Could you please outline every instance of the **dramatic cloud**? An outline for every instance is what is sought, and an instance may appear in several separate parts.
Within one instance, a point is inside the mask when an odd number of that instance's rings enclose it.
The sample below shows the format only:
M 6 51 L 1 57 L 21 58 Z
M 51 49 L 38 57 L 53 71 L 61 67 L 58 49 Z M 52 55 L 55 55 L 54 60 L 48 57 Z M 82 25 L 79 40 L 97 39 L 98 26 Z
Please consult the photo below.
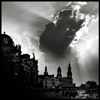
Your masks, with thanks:
M 68 48 L 69 45 L 72 41 L 73 40 L 76 33 L 82 26 L 83 23 L 85 19 L 86 18 L 82 19 L 80 18 L 78 12 L 73 10 L 74 9 L 65 9 L 67 10 L 60 11 L 58 15 L 57 14 L 55 21 L 56 19 L 56 23 L 54 24 L 55 23 L 50 23 L 45 26 L 45 29 L 40 38 L 40 49 L 44 52 L 48 50 L 59 57 L 60 56 L 61 58 L 61 55 L 65 52 L 66 48 Z
M 96 2 L 68 2 L 70 3 L 66 3 L 66 7 L 63 8 L 65 9 L 60 9 L 60 11 L 56 12 L 56 15 L 54 15 L 53 20 L 53 22 L 46 25 L 45 28 L 45 29 L 40 38 L 40 50 L 45 53 L 44 54 L 45 59 L 45 63 L 48 63 L 49 68 L 53 66 L 54 67 L 57 69 L 57 65 L 58 67 L 60 65 L 62 68 L 62 72 L 65 73 L 65 70 L 67 66 L 69 60 L 71 60 L 72 67 L 74 78 L 78 83 L 84 82 L 87 80 L 94 80 L 98 81 L 98 39 L 98 3 Z M 54 61 L 54 64 L 50 64 L 53 63 Z M 54 72 L 53 69 L 52 72 Z M 57 7 L 56 5 L 55 8 Z M 76 74 L 77 72 L 77 76 Z M 85 76 L 84 74 L 85 72 Z
M 99 30 L 98 32 L 99 26 L 99 3 L 97 2 L 2 2 L 2 34 L 5 30 L 7 32 L 6 33 L 12 37 L 16 45 L 17 44 L 21 44 L 21 48 L 23 53 L 28 53 L 32 56 L 33 51 L 35 54 L 36 58 L 39 61 L 38 66 L 39 70 L 39 74 L 43 74 L 45 65 L 49 66 L 48 67 L 48 73 L 56 75 L 58 65 L 59 66 L 61 66 L 62 72 L 62 76 L 66 76 L 67 74 L 67 69 L 69 61 L 71 62 L 73 77 L 74 83 L 75 81 L 78 86 L 82 83 L 84 83 L 89 80 L 94 80 L 98 82 L 99 73 L 98 68 L 99 68 L 98 63 L 98 44 Z

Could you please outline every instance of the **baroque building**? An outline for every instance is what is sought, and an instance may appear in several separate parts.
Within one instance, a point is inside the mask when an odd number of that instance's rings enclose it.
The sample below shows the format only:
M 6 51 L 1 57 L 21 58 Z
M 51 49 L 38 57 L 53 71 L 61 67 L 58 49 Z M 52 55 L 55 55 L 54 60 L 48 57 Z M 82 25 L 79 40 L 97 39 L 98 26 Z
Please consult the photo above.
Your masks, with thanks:
M 71 96 L 75 96 L 77 94 L 76 89 L 75 83 L 73 83 L 72 73 L 71 68 L 70 62 L 69 61 L 68 68 L 67 77 L 63 77 L 62 79 L 61 88 L 62 86 L 63 96 L 69 96 L 67 97 L 71 98 Z
M 35 56 L 33 52 L 33 59 L 32 57 L 31 59 L 29 54 L 20 54 L 22 53 L 21 50 L 21 45 L 15 45 L 13 39 L 8 35 L 4 32 L 4 34 L 1 34 L 0 41 L 1 39 L 1 60 L 3 68 L 4 73 L 3 73 L 4 78 L 3 79 L 5 83 L 5 86 L 10 87 L 11 85 L 12 89 L 14 89 L 18 87 L 19 88 L 36 88 L 38 85 L 38 60 L 35 59 Z
M 71 68 L 70 61 L 68 67 L 67 77 L 63 77 L 62 80 L 62 87 L 73 86 L 74 86 L 73 81 Z
M 57 70 L 57 77 L 59 80 L 60 82 L 62 77 L 60 65 Z
M 52 88 L 55 84 L 54 83 L 54 73 L 53 75 L 49 75 L 47 70 L 47 66 L 45 66 L 45 68 L 44 75 L 38 75 L 38 80 L 39 88 L 48 89 Z
M 23 83 L 24 81 L 23 86 L 24 86 L 28 88 L 34 88 L 38 87 L 38 60 L 35 60 L 35 57 L 33 52 L 33 59 L 32 57 L 31 59 L 29 54 L 25 54 L 21 55 L 21 65 L 23 69 L 23 77 L 22 75 L 23 79 Z
M 18 68 L 20 64 L 20 60 L 21 50 L 21 46 L 20 45 L 16 45 L 16 47 L 11 37 L 4 32 L 4 34 L 1 34 L 1 38 L 0 36 L 1 40 L 0 38 L 1 42 L 1 56 L 2 60 L 3 70 L 5 71 L 5 75 L 4 75 L 6 79 L 6 81 L 7 79 L 9 83 L 10 81 L 15 79 L 16 76 L 14 76 L 18 74 Z

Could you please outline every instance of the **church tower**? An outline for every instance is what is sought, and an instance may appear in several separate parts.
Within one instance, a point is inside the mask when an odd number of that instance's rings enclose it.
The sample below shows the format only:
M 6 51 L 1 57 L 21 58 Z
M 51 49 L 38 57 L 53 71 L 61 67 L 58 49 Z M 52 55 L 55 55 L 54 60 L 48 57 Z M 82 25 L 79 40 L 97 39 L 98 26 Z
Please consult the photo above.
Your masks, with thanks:
M 70 62 L 69 62 L 67 75 L 67 78 L 72 78 L 72 75 Z
M 57 70 L 57 78 L 61 78 L 62 77 L 61 72 L 61 70 L 60 65 Z
M 45 66 L 45 70 L 44 75 L 48 75 L 47 68 L 47 66 Z

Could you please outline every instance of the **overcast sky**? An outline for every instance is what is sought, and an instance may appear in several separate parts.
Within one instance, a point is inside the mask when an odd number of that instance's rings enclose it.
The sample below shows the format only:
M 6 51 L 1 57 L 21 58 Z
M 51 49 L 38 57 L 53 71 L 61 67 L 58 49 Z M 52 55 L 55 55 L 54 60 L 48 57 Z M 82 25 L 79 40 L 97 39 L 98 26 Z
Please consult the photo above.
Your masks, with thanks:
M 39 74 L 43 74 L 45 66 L 45 65 L 48 66 L 48 73 L 50 74 L 54 74 L 56 77 L 58 65 L 59 66 L 61 66 L 63 76 L 67 76 L 67 69 L 69 61 L 70 61 L 72 68 L 73 80 L 76 84 L 77 85 L 81 85 L 79 84 L 84 83 L 89 80 L 91 81 L 95 81 L 99 82 L 98 53 L 98 38 L 99 30 L 98 26 L 99 18 L 98 6 L 99 6 L 98 2 L 2 2 L 2 33 L 6 30 L 6 34 L 10 35 L 13 39 L 16 45 L 17 44 L 21 44 L 23 54 L 24 53 L 29 53 L 32 58 L 32 54 L 34 51 L 36 58 L 40 62 L 38 63 L 39 69 Z M 44 26 L 48 24 L 48 28 Z M 49 23 L 53 24 L 50 27 Z M 79 14 L 82 17 L 78 17 Z M 75 16 L 75 11 L 77 11 Z

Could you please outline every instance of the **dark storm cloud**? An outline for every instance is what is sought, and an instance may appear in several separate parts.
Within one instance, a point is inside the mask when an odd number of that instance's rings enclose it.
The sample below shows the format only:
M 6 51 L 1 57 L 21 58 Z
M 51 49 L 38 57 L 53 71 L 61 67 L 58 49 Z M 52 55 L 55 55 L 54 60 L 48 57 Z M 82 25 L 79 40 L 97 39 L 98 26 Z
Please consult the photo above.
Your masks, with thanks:
M 61 12 L 59 13 L 56 25 L 54 23 L 50 23 L 45 26 L 45 29 L 40 38 L 40 48 L 43 52 L 47 52 L 45 51 L 48 50 L 54 54 L 61 57 L 64 53 L 66 49 L 67 47 L 68 49 L 68 47 L 74 38 L 76 32 L 82 27 L 82 23 L 84 22 L 84 19 L 78 19 L 77 21 L 76 17 L 76 13 L 75 11 L 73 15 L 72 12 L 74 10 L 70 9 L 71 10 L 67 9 L 63 11 L 59 11 Z M 70 16 L 74 15 L 73 16 L 73 17 Z

